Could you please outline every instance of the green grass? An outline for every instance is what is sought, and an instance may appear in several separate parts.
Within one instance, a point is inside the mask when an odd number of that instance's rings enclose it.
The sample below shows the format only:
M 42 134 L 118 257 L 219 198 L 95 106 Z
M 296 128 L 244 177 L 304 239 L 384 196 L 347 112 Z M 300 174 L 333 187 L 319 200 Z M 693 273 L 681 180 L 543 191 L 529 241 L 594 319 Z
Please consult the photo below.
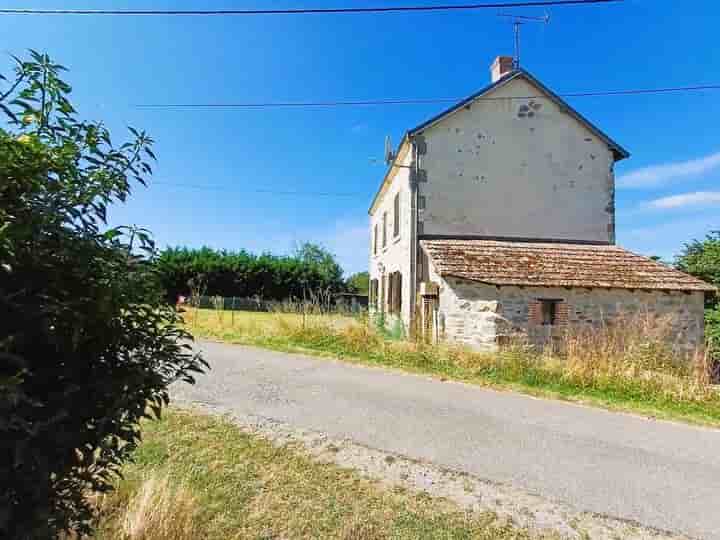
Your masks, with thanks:
M 372 330 L 372 326 L 346 317 L 316 316 L 302 321 L 299 315 L 237 312 L 232 325 L 229 312 L 221 313 L 202 310 L 188 313 L 187 327 L 196 337 L 262 347 L 285 352 L 301 352 L 340 359 L 345 361 L 387 367 L 501 389 L 508 389 L 538 396 L 583 403 L 608 409 L 632 412 L 648 416 L 702 425 L 720 426 L 720 394 L 715 390 L 699 386 L 689 377 L 636 377 L 596 373 L 591 376 L 569 372 L 560 362 L 549 363 L 538 355 L 511 353 L 482 354 L 445 347 L 429 347 L 388 340 Z
M 245 433 L 226 419 L 178 409 L 170 409 L 161 421 L 148 421 L 143 424 L 143 441 L 135 454 L 135 462 L 126 466 L 116 491 L 101 501 L 97 539 L 136 538 L 146 540 L 225 539 L 335 538 L 347 540 L 406 539 L 529 539 L 538 537 L 499 521 L 494 515 L 468 512 L 445 500 L 385 487 L 338 466 L 313 461 L 303 450 L 290 446 L 276 447 L 264 439 Z M 127 523 L 135 523 L 135 530 L 143 530 L 143 535 L 122 535 Z

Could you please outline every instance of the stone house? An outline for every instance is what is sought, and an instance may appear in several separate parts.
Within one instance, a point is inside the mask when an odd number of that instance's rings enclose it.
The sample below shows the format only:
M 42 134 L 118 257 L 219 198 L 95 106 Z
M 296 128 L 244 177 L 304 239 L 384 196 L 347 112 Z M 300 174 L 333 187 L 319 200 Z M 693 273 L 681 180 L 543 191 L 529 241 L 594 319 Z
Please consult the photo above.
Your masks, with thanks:
M 542 337 L 567 324 L 598 324 L 623 312 L 641 309 L 672 317 L 678 343 L 689 348 L 702 344 L 704 331 L 703 315 L 704 295 L 716 292 L 713 287 L 693 277 L 615 245 L 615 195 L 614 164 L 630 154 L 524 69 L 515 68 L 511 57 L 498 57 L 491 67 L 491 85 L 405 133 L 370 207 L 370 307 L 408 329 L 417 328 L 436 339 L 445 339 L 488 350 L 495 349 L 509 331 Z

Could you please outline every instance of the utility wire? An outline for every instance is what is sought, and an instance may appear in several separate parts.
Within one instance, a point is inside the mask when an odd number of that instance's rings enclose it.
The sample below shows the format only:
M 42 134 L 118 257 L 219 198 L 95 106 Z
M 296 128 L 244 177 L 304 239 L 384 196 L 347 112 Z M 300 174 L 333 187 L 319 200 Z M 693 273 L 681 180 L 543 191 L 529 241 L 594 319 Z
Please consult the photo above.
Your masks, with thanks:
M 460 98 L 396 99 L 352 100 L 315 101 L 299 102 L 249 102 L 227 103 L 188 103 L 166 104 L 140 104 L 133 106 L 142 109 L 248 109 L 275 108 L 302 108 L 325 107 L 362 106 L 387 105 L 457 103 L 468 97 Z M 720 90 L 720 84 L 704 85 L 643 89 L 629 89 L 602 91 L 594 91 L 558 94 L 558 96 L 566 98 L 591 97 L 605 97 L 631 95 L 661 94 L 715 90 Z M 530 95 L 526 96 L 500 97 L 479 97 L 472 101 L 521 100 L 538 99 L 548 99 L 548 95 Z
M 300 191 L 293 191 L 271 190 L 257 189 L 255 190 L 242 190 L 247 193 L 253 193 L 277 195 L 298 196 L 340 197 L 353 197 L 366 196 L 367 194 L 356 192 L 357 193 L 345 192 L 322 192 Z M 232 186 L 212 184 L 189 184 L 148 180 L 148 186 L 157 185 L 204 190 L 230 190 Z
M 473 10 L 499 8 L 540 7 L 616 3 L 625 0 L 536 0 L 530 1 L 456 4 L 444 5 L 383 6 L 367 7 L 327 8 L 256 9 L 189 10 L 104 10 L 82 9 L 58 9 L 4 8 L 0 9 L 0 14 L 9 15 L 84 15 L 185 16 L 232 16 L 255 15 L 291 15 L 376 13 L 450 11 Z

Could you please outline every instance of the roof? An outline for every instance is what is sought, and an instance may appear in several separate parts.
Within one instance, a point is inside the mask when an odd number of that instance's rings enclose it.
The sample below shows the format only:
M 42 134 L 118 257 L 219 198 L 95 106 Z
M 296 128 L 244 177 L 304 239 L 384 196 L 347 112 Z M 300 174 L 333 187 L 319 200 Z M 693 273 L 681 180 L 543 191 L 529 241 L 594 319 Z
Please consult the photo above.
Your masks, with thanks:
M 716 292 L 716 288 L 703 281 L 663 264 L 613 245 L 591 245 L 575 243 L 505 241 L 469 239 L 465 240 L 421 240 L 421 245 L 431 258 L 438 273 L 443 277 L 453 277 L 500 286 L 580 287 L 693 291 Z
M 496 89 L 507 84 L 516 78 L 524 78 L 536 86 L 560 107 L 591 131 L 608 145 L 612 151 L 617 161 L 629 157 L 629 152 L 613 140 L 601 130 L 573 108 L 564 100 L 543 84 L 526 70 L 518 68 L 508 73 L 496 81 L 412 129 L 408 131 L 408 135 L 412 137 L 475 100 L 482 97 Z

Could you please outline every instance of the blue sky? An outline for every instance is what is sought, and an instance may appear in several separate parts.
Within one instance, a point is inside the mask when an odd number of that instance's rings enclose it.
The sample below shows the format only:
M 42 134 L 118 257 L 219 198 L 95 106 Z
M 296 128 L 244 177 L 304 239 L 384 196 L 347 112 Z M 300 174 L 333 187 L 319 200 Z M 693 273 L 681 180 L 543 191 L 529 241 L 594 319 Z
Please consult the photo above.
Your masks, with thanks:
M 148 110 L 135 107 L 139 104 L 170 103 L 462 97 L 489 83 L 488 68 L 495 55 L 512 53 L 512 32 L 509 23 L 490 10 L 475 12 L 201 18 L 0 16 L 0 52 L 20 54 L 29 47 L 46 52 L 69 68 L 75 101 L 84 117 L 105 120 L 118 139 L 127 124 L 147 130 L 156 140 L 159 163 L 150 189 L 137 189 L 130 202 L 111 211 L 112 224 L 137 224 L 151 229 L 160 245 L 186 245 L 283 253 L 303 240 L 319 241 L 334 251 L 348 272 L 367 268 L 367 208 L 385 169 L 369 159 L 382 157 L 383 139 L 389 133 L 397 143 L 403 131 L 444 108 L 441 104 L 318 109 L 206 110 Z M 618 164 L 617 220 L 619 244 L 638 252 L 672 258 L 686 241 L 720 228 L 720 90 L 673 95 L 576 98 L 569 102 L 631 152 L 633 157 Z M 551 25 L 523 28 L 522 65 L 558 93 L 720 83 L 720 59 L 716 41 L 719 1 L 628 0 L 616 5 L 550 8 Z M 397 4 L 397 0 L 218 1 L 18 1 L 5 0 L 2 7 L 75 8 L 239 8 Z M 333 192 L 354 196 L 329 197 L 270 194 L 261 191 Z M 518 14 L 541 15 L 542 11 L 523 8 Z M 406 4 L 439 3 L 431 0 L 407 0 Z M 11 67 L 8 59 L 0 64 L 3 73 Z

